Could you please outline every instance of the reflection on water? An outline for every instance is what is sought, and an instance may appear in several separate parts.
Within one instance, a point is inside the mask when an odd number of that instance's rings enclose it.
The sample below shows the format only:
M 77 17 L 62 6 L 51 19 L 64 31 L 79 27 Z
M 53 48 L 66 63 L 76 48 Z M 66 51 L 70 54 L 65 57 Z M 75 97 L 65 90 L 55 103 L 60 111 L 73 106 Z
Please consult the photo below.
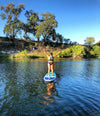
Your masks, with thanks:
M 54 64 L 54 69 L 57 75 L 57 78 L 55 82 L 47 83 L 44 82 L 43 78 L 47 71 L 47 60 L 43 59 L 28 60 L 24 59 L 26 60 L 6 60 L 0 61 L 0 116 L 20 116 L 18 115 L 25 116 L 41 115 L 46 116 L 56 115 L 79 116 L 83 116 L 87 115 L 91 116 L 98 115 L 100 114 L 100 73 L 99 69 L 100 65 L 100 60 L 82 60 L 62 59 L 56 60 Z
M 51 82 L 47 84 L 47 94 L 43 96 L 45 99 L 45 101 L 43 103 L 47 105 L 50 105 L 53 101 L 54 103 L 54 99 L 53 99 L 49 97 L 53 94 L 54 90 L 54 84 L 55 83 Z

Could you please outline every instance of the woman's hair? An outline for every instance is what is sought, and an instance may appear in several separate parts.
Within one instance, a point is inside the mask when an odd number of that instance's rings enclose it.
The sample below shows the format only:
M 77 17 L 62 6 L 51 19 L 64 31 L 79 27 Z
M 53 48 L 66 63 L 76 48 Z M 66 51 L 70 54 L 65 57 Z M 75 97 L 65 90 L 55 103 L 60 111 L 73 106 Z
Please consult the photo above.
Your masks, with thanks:
M 53 55 L 52 51 L 50 54 L 51 55 Z

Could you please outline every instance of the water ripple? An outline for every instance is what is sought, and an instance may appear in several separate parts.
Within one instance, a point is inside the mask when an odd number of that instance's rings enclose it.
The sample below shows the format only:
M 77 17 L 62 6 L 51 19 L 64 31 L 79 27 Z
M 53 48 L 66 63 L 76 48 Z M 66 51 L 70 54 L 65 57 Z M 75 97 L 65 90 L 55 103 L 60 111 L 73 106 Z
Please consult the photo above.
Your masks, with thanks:
M 17 61 L 12 60 L 4 61 L 0 61 L 0 115 L 3 116 L 33 116 L 53 116 L 51 115 L 59 116 L 63 115 L 64 116 L 98 116 L 100 113 L 100 82 L 99 84 L 100 78 L 100 73 L 99 69 L 100 65 L 100 60 L 78 60 L 66 59 L 64 60 L 60 60 L 56 61 L 54 65 L 54 69 L 57 74 L 57 78 L 55 82 L 49 83 L 45 83 L 43 79 L 44 76 L 47 71 L 47 61 L 43 60 Z

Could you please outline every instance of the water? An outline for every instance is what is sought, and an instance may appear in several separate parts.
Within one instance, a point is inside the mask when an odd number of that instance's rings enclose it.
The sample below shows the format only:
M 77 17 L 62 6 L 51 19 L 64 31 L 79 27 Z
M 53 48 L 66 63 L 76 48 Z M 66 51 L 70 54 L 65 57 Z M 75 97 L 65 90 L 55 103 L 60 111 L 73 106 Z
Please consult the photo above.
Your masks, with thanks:
M 96 60 L 80 60 L 62 59 L 55 61 L 54 66 L 55 73 L 57 74 L 57 78 L 55 82 L 49 83 L 45 83 L 43 79 L 43 78 L 47 71 L 47 60 L 43 59 L 38 59 L 34 60 L 0 60 L 0 116 L 62 116 L 60 115 L 67 116 L 100 116 L 100 64 L 100 60 L 94 59 Z

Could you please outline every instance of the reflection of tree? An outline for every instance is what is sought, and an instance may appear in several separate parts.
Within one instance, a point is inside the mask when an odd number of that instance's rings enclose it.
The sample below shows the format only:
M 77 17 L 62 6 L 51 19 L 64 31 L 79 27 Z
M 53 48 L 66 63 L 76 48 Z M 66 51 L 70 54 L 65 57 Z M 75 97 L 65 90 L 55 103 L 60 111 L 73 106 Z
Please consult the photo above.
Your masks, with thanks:
M 3 71 L 3 74 L 1 78 L 1 79 L 4 83 L 4 89 L 2 93 L 0 93 L 5 95 L 1 95 L 4 97 L 3 103 L 1 107 L 2 111 L 6 110 L 7 111 L 13 115 L 12 113 L 15 111 L 17 112 L 14 114 L 18 114 L 17 110 L 18 112 L 19 110 L 19 114 L 22 110 L 24 112 L 27 107 L 28 109 L 29 110 L 31 109 L 25 104 L 31 104 L 29 105 L 37 104 L 37 107 L 36 106 L 36 105 L 33 106 L 35 110 L 36 108 L 36 111 L 39 106 L 40 108 L 40 104 L 38 104 L 36 103 L 42 102 L 41 99 L 43 94 L 46 93 L 45 85 L 43 80 L 43 76 L 44 66 L 44 64 L 46 68 L 47 64 L 42 62 L 37 61 L 31 62 L 25 61 L 27 62 L 18 62 L 14 60 L 13 60 L 6 63 L 3 65 L 2 66 L 2 70 L 0 67 L 0 73 L 1 75 Z
M 33 112 L 32 107 L 36 112 L 40 108 L 44 107 L 44 103 L 46 106 L 51 103 L 54 102 L 53 94 L 57 93 L 56 88 L 55 90 L 54 84 L 53 82 L 46 85 L 44 83 L 43 78 L 44 74 L 47 69 L 47 63 L 43 61 L 31 61 L 33 62 L 23 61 L 23 62 L 12 60 L 14 61 L 9 61 L 9 63 L 4 63 L 6 64 L 1 66 L 2 68 L 0 71 L 0 75 L 3 72 L 1 79 L 4 80 L 4 85 L 5 85 L 2 93 L 1 94 L 4 92 L 4 95 L 2 95 L 4 97 L 4 101 L 1 107 L 2 111 L 4 112 L 5 110 L 12 115 L 19 115 L 21 111 L 22 113 L 26 112 L 26 108 L 28 112 L 29 111 L 32 110 Z M 30 104 L 30 108 L 29 106 Z M 15 111 L 17 112 L 14 112 Z

